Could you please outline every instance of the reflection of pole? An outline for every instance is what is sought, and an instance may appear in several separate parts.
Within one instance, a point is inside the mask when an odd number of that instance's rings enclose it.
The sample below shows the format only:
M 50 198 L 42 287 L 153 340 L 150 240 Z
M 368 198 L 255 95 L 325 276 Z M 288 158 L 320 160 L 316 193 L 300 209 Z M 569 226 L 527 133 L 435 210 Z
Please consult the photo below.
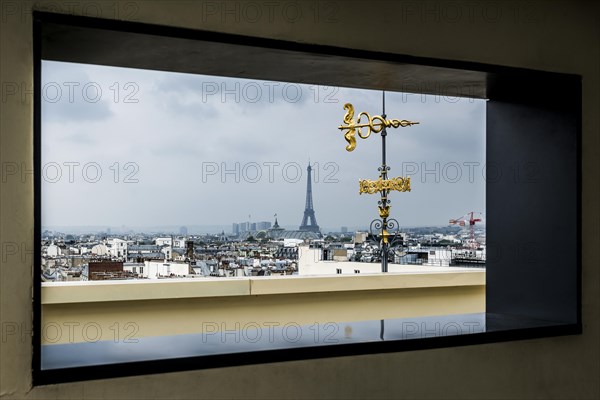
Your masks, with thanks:
M 380 339 L 383 340 L 384 340 L 384 320 L 382 320 L 384 319 L 380 320 Z

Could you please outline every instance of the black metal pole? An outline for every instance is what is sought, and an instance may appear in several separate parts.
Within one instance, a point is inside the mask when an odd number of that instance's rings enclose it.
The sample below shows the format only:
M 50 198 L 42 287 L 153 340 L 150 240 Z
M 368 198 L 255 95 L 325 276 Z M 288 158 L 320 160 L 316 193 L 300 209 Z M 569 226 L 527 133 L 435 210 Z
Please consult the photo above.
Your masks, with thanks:
M 387 237 L 384 236 L 384 232 L 387 231 L 387 217 L 382 217 L 381 246 L 381 252 L 382 272 L 388 272 L 388 248 Z M 386 138 L 387 134 L 385 124 L 381 132 L 382 144 L 382 167 L 381 176 L 382 180 L 387 180 L 386 150 Z M 387 201 L 388 190 L 382 190 L 381 195 L 381 200 L 383 208 L 387 206 Z M 382 106 L 383 110 L 382 117 L 385 121 L 386 116 L 385 113 L 385 91 L 382 92 Z

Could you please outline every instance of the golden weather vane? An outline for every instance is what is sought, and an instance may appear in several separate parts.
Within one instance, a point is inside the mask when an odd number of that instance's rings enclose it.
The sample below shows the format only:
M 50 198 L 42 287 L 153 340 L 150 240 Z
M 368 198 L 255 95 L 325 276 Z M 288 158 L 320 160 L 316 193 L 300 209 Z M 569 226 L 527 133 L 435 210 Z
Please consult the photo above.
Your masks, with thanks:
M 343 108 L 347 110 L 343 120 L 346 125 L 341 125 L 337 128 L 343 131 L 344 130 L 349 130 L 344 136 L 348 144 L 345 149 L 349 152 L 353 151 L 356 147 L 356 141 L 355 134 L 364 139 L 368 138 L 372 133 L 379 133 L 385 128 L 393 127 L 394 128 L 412 126 L 420 123 L 406 120 L 390 119 L 385 120 L 385 113 L 381 116 L 377 115 L 372 117 L 366 112 L 359 113 L 358 118 L 355 123 L 354 116 L 354 106 L 350 103 L 346 103 Z M 363 116 L 367 118 L 368 123 L 361 123 L 361 119 Z M 360 129 L 367 128 L 367 132 L 363 133 Z
M 356 133 L 361 139 L 366 139 L 373 133 L 381 133 L 382 143 L 382 165 L 378 168 L 380 175 L 377 180 L 359 180 L 359 194 L 365 193 L 369 194 L 380 193 L 382 198 L 378 203 L 379 215 L 381 219 L 376 219 L 371 222 L 370 230 L 380 230 L 382 265 L 382 272 L 387 272 L 388 256 L 388 251 L 390 243 L 390 229 L 398 229 L 399 225 L 395 219 L 389 219 L 391 205 L 387 195 L 393 190 L 403 192 L 410 191 L 410 177 L 399 177 L 388 179 L 387 174 L 390 168 L 386 163 L 386 139 L 387 133 L 386 128 L 408 127 L 420 123 L 415 121 L 392 119 L 386 119 L 385 110 L 385 92 L 383 92 L 383 115 L 370 116 L 367 112 L 358 113 L 358 118 L 354 120 L 354 106 L 348 102 L 343 106 L 346 111 L 343 120 L 343 124 L 337 128 L 343 131 L 348 131 L 343 135 L 348 144 L 345 149 L 351 153 L 356 147 Z M 361 123 L 362 117 L 366 118 L 367 122 Z

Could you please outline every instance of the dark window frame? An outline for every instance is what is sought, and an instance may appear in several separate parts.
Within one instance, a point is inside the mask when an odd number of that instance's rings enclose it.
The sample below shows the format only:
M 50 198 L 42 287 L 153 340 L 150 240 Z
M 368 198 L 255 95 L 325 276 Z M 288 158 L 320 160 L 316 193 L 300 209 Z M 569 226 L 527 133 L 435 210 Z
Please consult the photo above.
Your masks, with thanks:
M 555 133 L 573 149 L 569 151 L 557 150 L 555 142 L 529 155 L 544 165 L 544 150 L 564 159 L 567 172 L 557 178 L 575 178 L 564 182 L 564 194 L 550 205 L 539 204 L 542 217 L 560 205 L 566 206 L 569 217 L 568 233 L 570 239 L 566 266 L 551 262 L 546 274 L 538 278 L 539 268 L 527 269 L 526 260 L 499 260 L 488 262 L 486 293 L 487 301 L 486 332 L 466 335 L 298 348 L 127 363 L 49 370 L 41 370 L 41 279 L 39 273 L 34 273 L 33 314 L 33 385 L 40 385 L 64 382 L 295 360 L 440 348 L 582 333 L 581 303 L 581 76 L 467 62 L 445 60 L 292 42 L 131 22 L 39 12 L 33 12 L 34 89 L 34 171 L 35 260 L 41 260 L 41 59 L 136 67 L 136 55 L 109 57 L 113 48 L 87 50 L 79 41 L 104 36 L 106 41 L 94 43 L 100 45 L 123 35 L 138 38 L 144 46 L 145 68 L 186 71 L 190 63 L 172 60 L 170 65 L 161 65 L 160 54 L 146 44 L 159 40 L 175 42 L 183 52 L 185 46 L 203 42 L 208 50 L 233 45 L 239 52 L 261 50 L 265 60 L 278 59 L 283 54 L 292 54 L 299 63 L 296 69 L 298 83 L 332 84 L 327 74 L 303 75 L 305 64 L 321 63 L 326 69 L 339 67 L 333 83 L 340 86 L 359 87 L 488 99 L 488 159 L 502 159 L 497 150 L 489 147 L 491 137 L 500 146 L 507 144 L 503 135 L 489 136 L 498 129 L 518 129 L 518 123 L 529 121 L 527 127 L 535 133 L 523 132 L 533 144 L 548 126 L 556 121 L 562 128 Z M 500 220 L 508 226 L 521 220 L 524 207 L 514 216 L 506 211 L 494 212 L 490 205 L 497 207 L 513 191 L 526 200 L 538 201 L 539 193 L 547 193 L 554 181 L 542 180 L 536 188 L 519 186 L 519 181 L 503 185 L 490 184 L 488 179 L 487 191 L 488 241 L 490 248 L 507 246 L 508 231 L 495 225 Z M 382 70 L 400 71 L 400 77 L 412 78 L 416 85 L 405 86 L 402 81 L 391 82 L 376 78 Z M 247 70 L 257 79 L 284 80 L 274 65 L 264 69 L 264 76 L 250 65 Z M 351 59 L 356 76 L 345 77 L 344 62 Z M 525 267 L 521 281 L 507 289 L 506 283 Z M 548 226 L 539 218 L 540 227 L 533 229 L 543 235 Z M 209 73 L 220 66 L 216 64 L 200 66 Z M 541 116 L 528 114 L 526 121 L 521 114 L 541 109 Z M 510 120 L 515 115 L 515 125 L 502 126 L 502 121 Z M 548 322 L 541 326 L 533 322 L 540 319 Z M 560 292 L 556 300 L 552 301 L 555 289 Z M 223 67 L 223 76 L 232 73 Z M 517 135 L 509 140 L 521 140 Z M 365 87 L 367 81 L 375 83 Z M 52 35 L 53 41 L 45 40 Z

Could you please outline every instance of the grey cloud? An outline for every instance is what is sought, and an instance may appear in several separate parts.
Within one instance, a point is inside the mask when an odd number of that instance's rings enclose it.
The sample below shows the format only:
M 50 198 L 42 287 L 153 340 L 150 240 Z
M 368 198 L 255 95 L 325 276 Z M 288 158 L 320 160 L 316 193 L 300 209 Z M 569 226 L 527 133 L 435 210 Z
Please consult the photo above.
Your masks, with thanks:
M 101 100 L 95 103 L 80 101 L 69 103 L 66 98 L 55 103 L 44 103 L 42 106 L 42 117 L 45 122 L 73 122 L 78 121 L 85 122 L 100 121 L 109 119 L 112 114 L 108 101 Z
M 88 75 L 79 65 L 70 63 L 56 63 L 42 62 L 42 87 L 41 91 L 42 105 L 42 118 L 44 122 L 67 122 L 82 121 L 89 122 L 109 119 L 112 114 L 110 103 L 112 95 L 108 86 L 102 85 Z

